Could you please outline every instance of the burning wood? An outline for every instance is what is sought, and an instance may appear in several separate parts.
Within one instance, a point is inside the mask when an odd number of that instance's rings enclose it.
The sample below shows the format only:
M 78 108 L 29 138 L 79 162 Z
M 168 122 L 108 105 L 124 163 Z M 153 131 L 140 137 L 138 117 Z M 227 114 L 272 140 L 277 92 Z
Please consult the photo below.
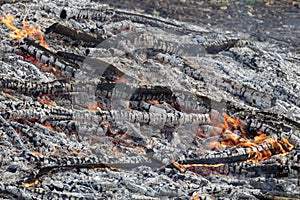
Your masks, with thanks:
M 257 48 L 255 41 L 239 38 L 236 34 L 220 33 L 182 22 L 115 8 L 98 3 L 77 1 L 67 3 L 43 1 L 39 4 L 28 2 L 2 5 L 10 12 L 24 13 L 24 6 L 29 9 L 21 30 L 14 25 L 14 16 L 9 14 L 0 18 L 0 22 L 13 31 L 9 36 L 19 42 L 4 42 L 0 46 L 1 59 L 0 72 L 0 135 L 2 143 L 0 152 L 1 170 L 4 178 L 0 182 L 0 197 L 27 199 L 52 198 L 84 198 L 89 199 L 112 198 L 140 199 L 157 197 L 193 199 L 231 198 L 233 193 L 235 198 L 260 199 L 284 193 L 286 197 L 298 197 L 300 162 L 300 110 L 298 72 L 299 58 L 293 59 L 262 44 Z M 7 28 L 0 29 L 3 38 L 7 33 Z M 35 16 L 43 16 L 33 23 L 31 19 Z M 47 43 L 40 29 L 46 30 Z
M 34 40 L 36 40 L 40 41 L 40 45 L 46 48 L 48 48 L 48 44 L 47 44 L 39 27 L 37 26 L 30 25 L 30 24 L 27 20 L 23 21 L 23 23 L 22 30 L 21 30 L 12 24 L 14 24 L 14 16 L 10 14 L 8 14 L 7 17 L 0 17 L 0 22 L 4 24 L 10 29 L 15 32 L 10 33 L 10 38 L 18 40 L 23 39 L 29 36 L 31 38 Z
M 230 149 L 236 149 L 242 147 L 246 148 L 250 148 L 252 150 L 248 154 L 248 158 L 247 162 L 252 162 L 256 163 L 263 160 L 270 159 L 273 154 L 284 154 L 291 150 L 295 147 L 284 137 L 282 137 L 281 140 L 278 140 L 277 135 L 272 136 L 268 136 L 267 134 L 260 132 L 253 133 L 249 132 L 243 128 L 244 123 L 241 119 L 237 118 L 232 118 L 224 112 L 224 122 L 222 126 L 222 132 L 220 132 L 220 137 L 217 141 L 213 141 L 209 142 L 206 146 L 210 147 L 211 149 L 224 150 L 230 147 Z M 270 147 L 270 149 L 261 149 L 257 147 L 264 144 L 268 144 Z M 209 136 L 201 132 L 197 134 L 201 137 L 208 138 Z M 249 138 L 248 135 L 253 135 L 252 138 Z

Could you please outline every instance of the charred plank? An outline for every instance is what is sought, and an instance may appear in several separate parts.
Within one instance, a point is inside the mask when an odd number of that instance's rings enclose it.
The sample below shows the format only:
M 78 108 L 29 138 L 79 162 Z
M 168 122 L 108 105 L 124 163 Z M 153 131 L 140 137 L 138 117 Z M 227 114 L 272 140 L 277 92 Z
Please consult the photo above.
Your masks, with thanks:
M 54 24 L 47 28 L 45 32 L 45 34 L 54 33 L 66 36 L 73 40 L 79 40 L 84 42 L 84 46 L 89 47 L 94 47 L 105 40 L 105 39 L 97 35 L 95 36 L 81 31 L 70 28 L 64 25 L 58 23 L 54 23 Z

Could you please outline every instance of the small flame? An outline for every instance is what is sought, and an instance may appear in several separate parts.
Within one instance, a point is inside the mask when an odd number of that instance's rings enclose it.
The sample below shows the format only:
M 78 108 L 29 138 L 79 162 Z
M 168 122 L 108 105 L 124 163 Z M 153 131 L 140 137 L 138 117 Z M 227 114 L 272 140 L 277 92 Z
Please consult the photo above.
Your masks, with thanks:
M 291 151 L 294 147 L 294 145 L 293 145 L 284 137 L 281 138 L 281 139 L 283 143 L 287 146 L 288 150 Z
M 240 125 L 240 121 L 239 118 L 233 119 L 235 118 L 231 118 L 228 114 L 225 113 L 223 114 L 225 119 L 223 127 L 225 130 L 230 128 L 231 126 L 235 129 L 233 130 L 238 130 L 238 126 Z
M 36 40 L 40 41 L 40 45 L 46 48 L 48 48 L 49 47 L 46 42 L 40 29 L 38 26 L 34 26 L 30 25 L 28 21 L 25 20 L 23 23 L 22 30 L 21 30 L 12 24 L 14 24 L 14 16 L 10 14 L 8 14 L 7 17 L 0 17 L 0 22 L 4 24 L 10 29 L 13 31 L 10 35 L 11 38 L 14 39 L 19 40 L 28 37 L 28 36 L 34 40 Z
M 92 169 L 92 170 L 99 171 L 104 171 L 106 169 L 103 167 L 95 167 L 93 168 Z
M 261 132 L 257 132 L 258 136 L 255 136 L 254 138 L 254 142 L 257 144 L 259 144 L 262 143 L 265 139 L 266 141 L 267 135 Z
M 246 133 L 241 126 L 241 120 L 238 118 L 231 118 L 228 114 L 224 113 L 223 114 L 225 121 L 224 119 L 223 129 L 225 130 L 234 128 L 232 129 L 236 130 L 240 130 L 242 134 L 242 137 L 245 138 L 246 138 Z
M 35 179 L 34 181 L 26 183 L 22 183 L 22 186 L 25 187 L 30 187 L 35 185 L 39 183 L 38 179 Z

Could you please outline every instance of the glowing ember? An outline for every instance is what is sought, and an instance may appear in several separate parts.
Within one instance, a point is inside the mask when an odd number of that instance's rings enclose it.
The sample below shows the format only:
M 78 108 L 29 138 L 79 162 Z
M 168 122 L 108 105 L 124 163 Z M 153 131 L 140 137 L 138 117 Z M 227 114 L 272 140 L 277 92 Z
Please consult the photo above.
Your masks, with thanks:
M 178 163 L 174 161 L 170 162 L 172 163 L 172 165 L 180 171 L 180 173 L 184 174 L 186 172 L 186 168 Z
M 22 55 L 24 59 L 29 61 L 36 65 L 37 66 L 41 68 L 45 67 L 48 65 L 41 62 L 37 59 L 35 57 L 23 54 Z
M 57 106 L 56 102 L 50 99 L 51 98 L 47 95 L 41 95 L 38 97 L 38 101 L 43 104 L 47 104 L 46 105 L 54 107 Z
M 118 75 L 116 79 L 115 80 L 116 83 L 120 83 L 120 82 L 124 83 L 128 83 L 128 79 L 127 81 L 126 77 Z
M 85 155 L 81 152 L 73 152 L 74 155 L 80 157 L 84 157 Z
M 27 183 L 22 183 L 22 186 L 25 187 L 30 187 L 35 185 L 39 183 L 38 179 L 35 179 L 34 181 Z
M 56 73 L 57 71 L 57 69 L 53 67 L 51 68 L 53 69 L 51 69 L 53 73 Z
M 88 106 L 88 110 L 95 111 L 99 108 L 99 107 L 98 103 L 90 103 L 89 101 Z
M 156 105 L 160 103 L 158 100 L 149 100 L 146 102 L 151 103 Z
M 51 130 L 55 130 L 55 127 L 47 125 L 44 125 L 44 127 L 50 129 Z
M 30 25 L 28 21 L 25 20 L 23 23 L 22 30 L 21 30 L 12 24 L 14 24 L 14 16 L 10 14 L 8 14 L 7 17 L 0 17 L 0 22 L 4 24 L 10 29 L 13 31 L 10 35 L 11 38 L 14 39 L 19 40 L 28 37 L 28 36 L 34 40 L 39 41 L 41 46 L 43 46 L 46 48 L 48 48 L 48 46 L 39 27 L 37 26 Z
M 113 167 L 95 167 L 91 169 L 94 169 L 92 170 L 99 171 L 105 171 L 103 170 L 108 169 L 112 171 L 117 171 L 117 169 Z
M 192 167 L 220 167 L 226 165 L 224 163 L 220 163 L 218 164 L 184 164 L 180 166 L 187 168 Z
M 31 153 L 34 155 L 40 157 L 41 155 L 41 153 L 36 151 Z
M 190 200 L 199 200 L 202 193 L 200 192 L 198 192 L 198 193 L 190 198 Z

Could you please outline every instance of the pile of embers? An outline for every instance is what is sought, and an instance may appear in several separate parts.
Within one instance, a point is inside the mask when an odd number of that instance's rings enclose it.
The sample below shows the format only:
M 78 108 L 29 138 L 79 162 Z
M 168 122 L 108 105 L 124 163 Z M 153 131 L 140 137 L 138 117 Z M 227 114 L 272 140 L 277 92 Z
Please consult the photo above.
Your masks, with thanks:
M 0 134 L 1 140 L 0 153 L 1 169 L 0 195 L 1 199 L 108 199 L 156 199 L 160 198 L 201 199 L 295 199 L 300 195 L 299 185 L 300 169 L 300 56 L 274 45 L 246 40 L 247 36 L 236 33 L 225 33 L 169 19 L 165 19 L 131 11 L 116 9 L 106 5 L 76 0 L 71 3 L 44 0 L 40 1 L 18 1 L 1 5 L 0 84 Z

